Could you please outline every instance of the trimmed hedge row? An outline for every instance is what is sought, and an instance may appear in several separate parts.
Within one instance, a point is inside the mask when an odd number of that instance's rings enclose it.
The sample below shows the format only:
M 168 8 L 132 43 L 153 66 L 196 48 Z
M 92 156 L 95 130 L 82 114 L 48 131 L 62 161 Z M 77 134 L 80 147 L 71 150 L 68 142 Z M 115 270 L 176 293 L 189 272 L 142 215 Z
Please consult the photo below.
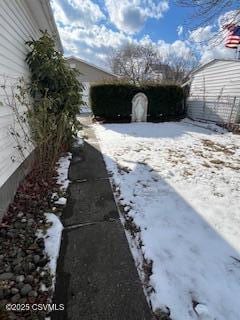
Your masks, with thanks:
M 101 117 L 107 120 L 121 119 L 126 119 L 130 120 L 132 108 L 132 104 L 131 103 L 132 99 L 136 93 L 141 92 L 145 93 L 148 99 L 148 120 L 170 120 L 180 118 L 183 114 L 183 102 L 184 94 L 181 87 L 173 85 L 146 85 L 142 87 L 138 87 L 130 84 L 97 84 L 90 87 L 90 98 L 92 110 L 95 117 Z

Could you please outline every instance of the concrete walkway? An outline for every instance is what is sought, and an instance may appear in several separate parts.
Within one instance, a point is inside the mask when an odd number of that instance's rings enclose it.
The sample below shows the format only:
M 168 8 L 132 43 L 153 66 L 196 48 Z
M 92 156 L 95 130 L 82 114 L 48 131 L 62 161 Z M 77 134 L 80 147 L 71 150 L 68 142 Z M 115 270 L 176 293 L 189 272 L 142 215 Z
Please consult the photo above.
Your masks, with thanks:
M 69 199 L 62 219 L 64 227 L 60 256 L 58 262 L 56 289 L 54 302 L 58 304 L 62 303 L 66 306 L 64 311 L 59 311 L 52 314 L 52 320 L 151 320 L 152 316 L 146 301 L 123 228 L 121 224 L 103 159 L 93 130 L 87 126 L 90 122 L 89 118 L 81 117 L 85 132 L 88 137 L 81 152 L 74 155 L 70 168 L 69 175 L 72 182 L 69 188 Z

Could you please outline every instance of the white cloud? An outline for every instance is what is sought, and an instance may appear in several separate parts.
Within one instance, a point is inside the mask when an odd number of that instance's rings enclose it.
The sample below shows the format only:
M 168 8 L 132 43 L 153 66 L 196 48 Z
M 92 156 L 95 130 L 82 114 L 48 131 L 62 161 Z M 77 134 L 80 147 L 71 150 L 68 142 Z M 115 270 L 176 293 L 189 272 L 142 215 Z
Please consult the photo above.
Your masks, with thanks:
M 177 57 L 187 60 L 191 59 L 193 56 L 191 48 L 188 45 L 185 41 L 177 40 L 176 41 L 172 43 L 168 43 L 162 40 L 159 40 L 156 45 L 157 48 L 163 60 L 167 60 L 170 55 L 174 55 Z
M 227 12 L 219 17 L 218 20 L 218 22 L 219 28 L 224 27 L 224 25 L 231 23 L 239 23 L 240 21 L 240 14 L 239 10 L 233 10 L 228 12 Z
M 54 14 L 55 19 L 57 22 L 61 22 L 63 24 L 68 24 L 69 22 L 69 21 L 63 9 L 58 0 L 52 0 L 51 3 L 51 4 Z
M 84 21 L 84 25 L 88 25 L 88 24 L 97 22 L 100 20 L 105 18 L 105 16 L 98 5 L 90 0 L 68 0 L 70 5 L 76 10 L 76 12 L 79 22 L 80 20 Z
M 121 30 L 115 31 L 107 27 L 105 21 L 105 17 L 103 13 L 96 4 L 89 0 L 52 0 L 52 6 L 54 11 L 54 15 L 57 23 L 60 35 L 66 55 L 74 54 L 93 63 L 101 65 L 106 64 L 107 58 L 112 49 L 116 49 L 124 44 L 133 42 L 135 43 L 147 41 L 153 43 L 149 37 L 144 37 L 139 41 L 133 38 L 134 37 Z M 143 24 L 147 16 L 150 17 L 160 18 L 164 10 L 167 10 L 168 6 L 167 2 L 163 1 L 157 4 L 151 0 L 142 0 L 144 1 L 133 0 L 135 4 L 139 3 L 139 6 L 125 6 L 121 4 L 123 22 L 131 30 L 139 28 L 139 24 Z M 113 4 L 119 7 L 119 3 L 114 0 Z M 124 0 L 126 5 L 129 2 Z M 92 17 L 89 18 L 91 12 Z
M 166 60 L 169 54 L 174 54 L 179 57 L 183 57 L 187 60 L 192 57 L 192 52 L 189 46 L 184 41 L 178 40 L 172 43 L 168 43 L 162 40 L 155 42 L 152 41 L 149 36 L 145 36 L 138 41 L 129 36 L 128 36 L 121 32 L 115 32 L 106 28 L 106 26 L 100 26 L 94 25 L 91 29 L 75 28 L 67 26 L 59 28 L 61 38 L 67 55 L 74 54 L 81 57 L 81 58 L 98 65 L 107 65 L 107 58 L 112 49 L 116 49 L 127 43 L 131 43 L 150 44 L 157 49 L 163 60 Z
M 119 2 L 112 0 L 105 0 L 106 5 L 110 16 L 108 18 L 106 10 L 103 12 L 97 4 L 89 0 L 52 0 L 51 2 L 54 12 L 55 17 L 66 55 L 75 55 L 92 63 L 106 67 L 109 53 L 114 49 L 118 48 L 127 42 L 132 43 L 150 44 L 158 50 L 162 58 L 166 60 L 169 53 L 187 59 L 192 58 L 194 52 L 202 64 L 214 58 L 233 58 L 235 53 L 234 50 L 225 48 L 222 40 L 216 45 L 215 33 L 223 35 L 221 27 L 221 22 L 226 20 L 232 13 L 228 13 L 220 17 L 215 25 L 211 25 L 199 28 L 197 30 L 187 33 L 183 26 L 179 25 L 177 31 L 179 35 L 186 34 L 186 40 L 177 40 L 171 43 L 161 40 L 153 42 L 148 34 L 137 40 L 133 34 L 142 27 L 148 17 L 159 19 L 169 6 L 167 1 L 156 2 L 152 0 L 123 0 Z M 110 18 L 114 21 L 119 30 L 109 28 L 109 20 Z
M 116 48 L 120 46 L 124 43 L 131 40 L 131 38 L 127 36 L 120 32 L 115 32 L 111 30 L 106 28 L 106 26 L 102 25 L 101 26 L 93 25 L 92 28 L 83 28 L 79 27 L 75 28 L 71 26 L 71 27 L 66 26 L 60 28 L 60 34 L 63 41 L 70 42 L 75 42 L 84 43 L 88 46 L 94 48 Z
M 145 35 L 140 41 L 139 39 L 139 43 L 143 45 L 151 45 L 158 51 L 160 56 L 163 60 L 163 61 L 168 59 L 167 58 L 171 55 L 182 58 L 186 60 L 188 60 L 193 57 L 193 53 L 191 48 L 187 42 L 186 41 L 178 40 L 172 43 L 168 43 L 163 40 L 160 40 L 156 42 L 153 42 L 148 35 Z
M 164 12 L 168 10 L 169 6 L 167 0 L 158 1 L 148 0 L 124 0 L 120 1 L 112 0 L 105 0 L 105 4 L 109 15 L 110 21 L 120 30 L 126 33 L 132 34 L 135 33 L 141 29 L 148 18 L 152 18 L 159 19 L 162 17 Z
M 199 27 L 199 28 L 191 32 L 190 32 L 189 36 L 189 40 L 194 41 L 192 42 L 198 43 L 209 42 L 211 38 L 212 38 L 214 34 L 213 30 L 213 26 L 209 25 L 204 27 Z
M 192 42 L 192 46 L 195 51 L 199 57 L 200 64 L 206 63 L 213 59 L 220 59 L 235 58 L 235 50 L 231 49 L 225 47 L 225 41 L 228 31 L 223 28 L 224 25 L 231 22 L 235 22 L 239 21 L 239 15 L 236 14 L 236 11 L 229 11 L 219 17 L 217 23 L 214 25 L 209 25 L 204 27 L 200 27 L 197 29 L 189 33 L 189 37 L 188 40 Z
M 152 0 L 145 0 L 144 2 L 143 0 L 143 4 L 146 8 L 147 13 L 148 11 L 148 16 L 151 17 L 158 19 L 162 17 L 164 12 L 168 10 L 169 8 L 169 1 L 165 0 L 159 1 L 155 1 L 155 2 Z
M 228 58 L 233 59 L 235 56 L 235 50 L 230 49 L 223 46 L 220 46 L 212 48 L 205 47 L 202 49 L 201 54 L 200 63 L 203 64 L 208 62 L 214 59 L 226 59 Z
M 93 25 L 89 28 L 77 27 L 73 25 L 71 26 L 63 26 L 59 25 L 58 27 L 60 35 L 64 48 L 66 56 L 73 54 L 78 56 L 85 60 L 98 65 L 107 65 L 107 55 L 114 49 L 118 48 L 125 43 L 133 41 L 133 39 L 126 35 L 121 32 L 115 32 L 109 29 L 103 25 Z
M 124 42 L 129 41 L 128 37 L 121 32 L 115 32 L 107 28 L 103 23 L 105 20 L 105 16 L 97 4 L 89 0 L 52 0 L 51 3 L 54 13 L 55 18 L 66 55 L 74 54 L 84 59 L 97 64 L 103 64 L 106 57 L 106 52 L 121 45 Z
M 101 20 L 105 19 L 105 15 L 101 10 L 99 6 L 90 0 L 52 0 L 51 2 L 55 17 L 56 21 L 62 25 L 70 25 L 74 24 L 75 26 L 79 26 L 88 27 L 95 23 L 99 22 Z
M 85 4 L 81 5 L 79 0 L 52 0 L 52 4 L 60 35 L 62 40 L 66 55 L 74 54 L 84 59 L 96 64 L 102 65 L 106 64 L 107 58 L 112 49 L 116 49 L 127 43 L 132 43 L 151 44 L 158 50 L 163 58 L 170 52 L 176 52 L 177 55 L 183 55 L 187 57 L 190 50 L 184 42 L 179 40 L 171 44 L 164 41 L 153 42 L 148 35 L 137 41 L 131 34 L 127 34 L 123 30 L 115 31 L 107 27 L 105 23 L 97 23 L 104 18 L 103 12 L 98 10 L 90 0 L 85 0 Z M 158 19 L 162 16 L 162 12 L 168 9 L 168 1 L 163 1 L 156 3 L 151 0 L 133 0 L 133 2 L 139 6 L 131 7 L 125 6 L 130 1 L 124 0 L 121 4 L 122 11 L 117 9 L 117 4 L 119 8 L 119 3 L 113 1 L 111 5 L 116 6 L 114 16 L 119 13 L 119 17 L 122 19 L 122 23 L 126 24 L 128 29 L 135 30 L 145 21 L 146 17 L 153 17 Z M 80 22 L 80 18 L 84 11 L 88 12 L 95 9 L 95 16 L 87 23 L 84 19 Z M 72 7 L 78 14 L 71 12 Z M 108 0 L 110 5 L 110 0 Z
M 182 27 L 184 26 L 180 25 L 177 27 L 177 32 L 178 36 L 181 36 L 183 33 L 184 28 Z

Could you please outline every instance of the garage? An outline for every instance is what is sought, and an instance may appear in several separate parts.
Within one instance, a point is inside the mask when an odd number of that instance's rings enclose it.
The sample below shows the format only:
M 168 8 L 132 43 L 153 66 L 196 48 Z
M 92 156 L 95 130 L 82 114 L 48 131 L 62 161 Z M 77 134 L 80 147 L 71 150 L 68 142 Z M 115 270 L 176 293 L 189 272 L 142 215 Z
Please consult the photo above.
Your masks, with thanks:
M 89 90 L 92 82 L 93 83 L 100 82 L 106 80 L 112 79 L 116 79 L 118 77 L 117 76 L 108 71 L 87 62 L 79 58 L 74 56 L 71 56 L 66 58 L 67 61 L 70 65 L 70 67 L 76 69 L 81 73 L 79 77 L 79 81 L 83 84 L 84 88 L 83 93 L 83 99 L 85 103 L 89 106 Z

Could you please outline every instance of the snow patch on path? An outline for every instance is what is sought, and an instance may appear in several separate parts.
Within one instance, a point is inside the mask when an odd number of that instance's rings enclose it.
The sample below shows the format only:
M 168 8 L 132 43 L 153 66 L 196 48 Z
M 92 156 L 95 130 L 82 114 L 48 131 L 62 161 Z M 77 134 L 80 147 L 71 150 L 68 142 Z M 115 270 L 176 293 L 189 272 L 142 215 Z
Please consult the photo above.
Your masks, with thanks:
M 47 266 L 50 270 L 50 274 L 53 276 L 52 287 L 52 288 L 54 292 L 56 277 L 57 260 L 58 258 L 60 249 L 63 226 L 58 216 L 57 216 L 53 213 L 45 213 L 46 220 L 46 224 L 50 226 L 44 231 L 45 230 L 39 230 L 38 235 L 37 233 L 38 238 L 43 238 L 44 240 L 46 256 L 47 255 L 49 259 Z M 43 283 L 41 286 L 41 290 L 44 291 L 48 290 Z
M 46 220 L 46 224 L 49 225 L 45 232 L 42 230 L 39 231 L 38 236 L 44 238 L 45 246 L 45 251 L 48 257 L 49 257 L 49 261 L 48 266 L 53 277 L 53 291 L 54 291 L 56 276 L 57 260 L 59 255 L 60 249 L 63 226 L 61 222 L 59 217 L 53 213 L 45 213 Z M 58 174 L 57 179 L 57 183 L 64 194 L 70 182 L 68 178 L 68 172 L 72 155 L 69 151 L 68 153 L 60 157 L 57 163 L 57 172 Z M 59 198 L 56 192 L 52 194 L 52 200 L 54 204 L 62 206 L 66 205 L 67 199 L 63 196 Z M 42 290 L 44 291 L 46 289 L 42 284 Z
M 69 151 L 67 154 L 61 157 L 60 158 L 57 163 L 58 168 L 57 169 L 58 176 L 57 179 L 57 183 L 61 186 L 60 188 L 61 190 L 65 190 L 67 189 L 70 182 L 68 178 L 68 171 L 70 164 L 70 162 L 72 158 L 72 155 Z
M 175 123 L 145 123 L 94 125 L 95 129 L 108 170 L 112 177 L 112 181 L 117 191 L 116 195 L 120 204 L 127 209 L 129 215 L 141 230 L 142 250 L 146 258 L 153 261 L 153 273 L 150 278 L 150 283 L 155 290 L 150 297 L 153 309 L 160 308 L 165 311 L 167 306 L 171 312 L 170 317 L 174 320 L 198 320 L 202 319 L 223 320 L 240 320 L 239 298 L 240 294 L 240 183 L 240 138 L 230 133 L 214 132 L 183 121 Z M 128 236 L 135 261 L 139 269 L 142 258 L 133 239 Z
M 51 224 L 51 225 L 43 236 L 45 243 L 45 250 L 47 254 L 50 259 L 49 263 L 49 267 L 54 278 L 54 284 L 55 282 L 55 277 L 56 273 L 57 261 L 59 255 L 63 226 L 60 220 L 55 214 L 51 213 L 45 213 L 47 223 Z
M 65 206 L 67 202 L 67 199 L 64 197 L 60 197 L 59 199 L 54 202 L 54 204 L 62 206 Z

